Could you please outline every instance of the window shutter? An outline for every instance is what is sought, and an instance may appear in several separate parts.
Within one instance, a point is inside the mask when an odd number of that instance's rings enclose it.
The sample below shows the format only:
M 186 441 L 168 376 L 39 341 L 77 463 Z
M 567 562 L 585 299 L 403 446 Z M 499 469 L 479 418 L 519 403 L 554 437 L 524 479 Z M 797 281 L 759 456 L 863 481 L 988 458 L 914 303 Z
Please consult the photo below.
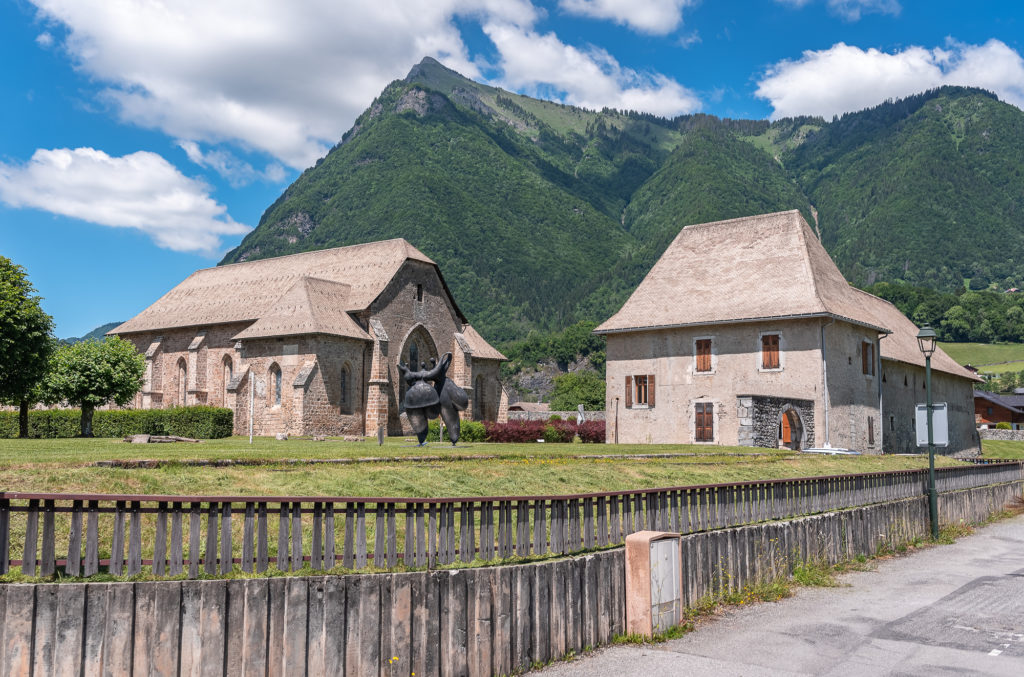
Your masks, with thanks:
M 632 407 L 632 377 L 628 375 L 625 378 L 625 406 L 628 408 Z
M 866 375 L 869 374 L 869 344 L 865 343 L 862 343 L 862 373 Z
M 655 375 L 652 374 L 647 376 L 648 386 L 648 404 L 651 408 L 655 406 L 655 396 L 656 390 Z

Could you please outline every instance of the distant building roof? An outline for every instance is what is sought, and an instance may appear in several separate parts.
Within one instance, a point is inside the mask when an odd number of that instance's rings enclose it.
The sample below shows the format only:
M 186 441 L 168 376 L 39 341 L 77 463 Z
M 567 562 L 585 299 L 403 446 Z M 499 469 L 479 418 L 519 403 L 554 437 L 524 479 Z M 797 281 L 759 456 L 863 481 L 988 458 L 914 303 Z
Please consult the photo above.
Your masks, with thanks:
M 509 405 L 509 411 L 544 412 L 550 411 L 550 403 L 521 402 L 517 402 Z
M 916 344 L 917 327 L 892 304 L 850 286 L 797 210 L 775 213 L 684 227 L 621 309 L 594 330 L 597 334 L 777 319 L 834 317 L 890 335 L 881 340 L 881 357 L 924 367 L 925 361 Z M 932 359 L 933 368 L 967 378 L 979 380 L 938 349 Z
M 975 389 L 974 394 L 975 399 L 982 399 L 996 404 L 1011 410 L 1017 413 L 1024 414 L 1024 395 L 1003 395 Z

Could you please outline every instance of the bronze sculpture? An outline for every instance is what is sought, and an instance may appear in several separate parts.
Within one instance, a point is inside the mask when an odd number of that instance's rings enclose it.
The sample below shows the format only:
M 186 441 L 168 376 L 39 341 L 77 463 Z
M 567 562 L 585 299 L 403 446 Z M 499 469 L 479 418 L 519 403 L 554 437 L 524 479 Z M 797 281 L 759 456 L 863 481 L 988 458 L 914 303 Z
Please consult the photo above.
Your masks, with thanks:
M 430 367 L 421 363 L 419 371 L 411 371 L 410 367 L 399 361 L 398 368 L 402 376 L 409 386 L 403 401 L 408 419 L 419 441 L 418 446 L 425 446 L 430 419 L 440 416 L 447 428 L 450 441 L 455 447 L 460 435 L 460 420 L 459 413 L 468 407 L 468 397 L 465 391 L 445 375 L 453 359 L 451 353 L 446 353 L 437 364 L 432 358 Z

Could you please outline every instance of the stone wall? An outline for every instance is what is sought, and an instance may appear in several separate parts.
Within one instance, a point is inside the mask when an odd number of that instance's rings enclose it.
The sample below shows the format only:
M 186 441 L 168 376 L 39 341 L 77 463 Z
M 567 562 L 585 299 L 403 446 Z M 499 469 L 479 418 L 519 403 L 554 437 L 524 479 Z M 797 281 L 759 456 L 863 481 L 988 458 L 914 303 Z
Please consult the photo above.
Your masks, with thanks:
M 915 405 L 926 401 L 925 368 L 883 359 L 883 406 L 885 418 L 882 422 L 882 431 L 885 453 L 919 453 L 922 449 L 916 445 L 915 419 Z M 957 377 L 932 369 L 933 402 L 947 402 L 950 443 L 948 447 L 937 448 L 939 453 L 972 456 L 980 453 L 980 442 L 974 414 L 973 383 L 967 379 Z
M 737 398 L 739 425 L 739 445 L 768 448 L 779 448 L 779 428 L 781 419 L 785 412 L 791 409 L 795 410 L 799 416 L 803 429 L 799 447 L 805 449 L 815 446 L 814 412 L 815 404 L 812 400 L 756 395 L 742 395 Z M 794 430 L 793 435 L 801 434 Z
M 0 674 L 208 674 L 419 675 L 504 675 L 609 642 L 625 628 L 625 565 L 622 548 L 577 557 L 526 565 L 389 574 L 120 583 L 0 584 Z M 798 564 L 811 560 L 835 563 L 925 536 L 929 528 L 927 498 L 919 497 L 797 519 L 687 535 L 682 538 L 682 594 L 688 607 L 711 595 L 738 590 L 749 583 L 787 578 Z M 939 494 L 942 523 L 979 523 L 1022 494 L 1023 481 Z
M 978 431 L 981 440 L 1019 441 L 1024 441 L 1024 430 L 1017 430 L 995 429 L 979 429 Z
M 508 411 L 508 420 L 512 421 L 519 420 L 540 420 L 547 421 L 552 416 L 558 415 L 564 420 L 576 422 L 578 411 Z M 606 421 L 606 411 L 584 411 L 584 417 L 585 421 Z

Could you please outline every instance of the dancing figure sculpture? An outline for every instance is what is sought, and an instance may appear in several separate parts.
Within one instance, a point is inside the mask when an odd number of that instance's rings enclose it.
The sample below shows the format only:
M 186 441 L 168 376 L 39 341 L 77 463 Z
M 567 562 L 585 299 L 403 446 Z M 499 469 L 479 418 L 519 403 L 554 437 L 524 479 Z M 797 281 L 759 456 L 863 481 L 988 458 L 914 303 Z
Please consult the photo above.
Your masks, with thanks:
M 460 422 L 459 413 L 468 407 L 468 397 L 465 391 L 445 376 L 452 359 L 452 353 L 446 353 L 438 363 L 432 359 L 429 369 L 426 364 L 419 364 L 419 371 L 411 371 L 410 367 L 399 361 L 398 368 L 408 387 L 403 401 L 408 419 L 419 441 L 419 446 L 425 445 L 430 420 L 439 416 L 446 426 L 450 440 L 455 447 L 460 435 Z

